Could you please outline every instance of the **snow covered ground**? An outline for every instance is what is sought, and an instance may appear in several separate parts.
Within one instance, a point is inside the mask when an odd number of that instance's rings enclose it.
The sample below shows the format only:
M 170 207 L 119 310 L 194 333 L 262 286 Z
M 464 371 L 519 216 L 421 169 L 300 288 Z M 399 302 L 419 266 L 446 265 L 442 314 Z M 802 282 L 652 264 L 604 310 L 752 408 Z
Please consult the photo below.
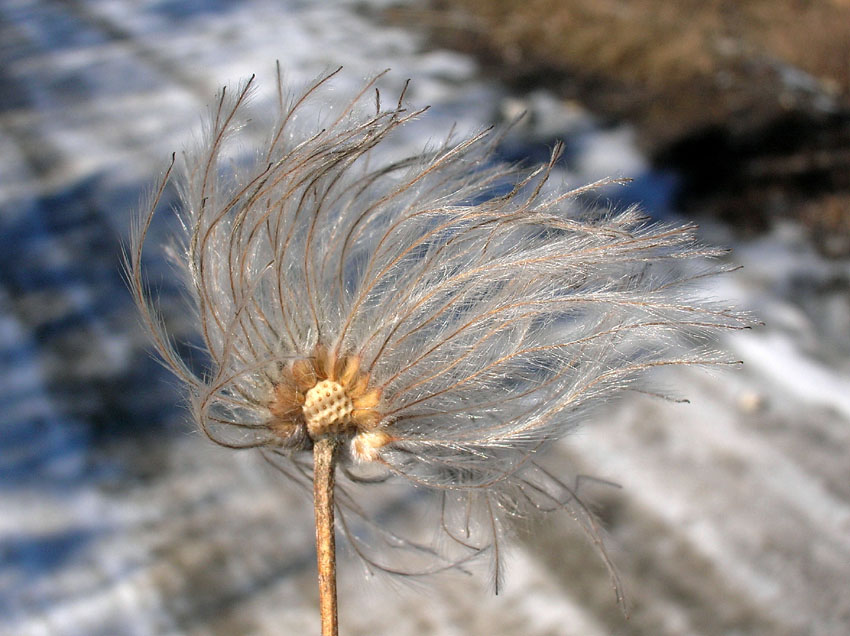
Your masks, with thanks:
M 524 109 L 531 114 L 505 146 L 506 157 L 535 156 L 556 137 L 566 139 L 572 184 L 608 175 L 635 176 L 634 187 L 614 193 L 623 201 L 643 200 L 651 211 L 667 215 L 672 176 L 651 173 L 625 128 L 601 130 L 590 115 L 543 92 L 514 97 L 479 77 L 471 59 L 443 51 L 425 51 L 419 35 L 381 23 L 381 0 L 202 2 L 106 0 L 3 0 L 0 14 L 0 635 L 271 634 L 318 633 L 310 503 L 251 453 L 236 454 L 208 445 L 186 424 L 178 390 L 148 354 L 120 275 L 120 245 L 139 195 L 199 123 L 198 115 L 220 85 L 258 73 L 261 101 L 271 95 L 275 59 L 296 85 L 343 64 L 338 90 L 345 95 L 379 70 L 393 69 L 383 86 L 391 93 L 411 77 L 410 103 L 433 105 L 421 122 L 405 128 L 399 143 L 417 146 L 442 138 L 453 123 L 461 132 L 476 130 Z M 627 621 L 617 607 L 604 566 L 567 518 L 553 518 L 521 535 L 510 554 L 505 594 L 493 598 L 486 577 L 445 576 L 416 587 L 367 578 L 354 558 L 340 564 L 341 620 L 344 634 L 819 634 L 850 632 L 850 263 L 822 260 L 790 224 L 736 248 L 731 259 L 746 268 L 713 282 L 714 293 L 754 312 L 767 326 L 729 338 L 726 346 L 746 364 L 736 372 L 679 372 L 667 383 L 692 403 L 674 404 L 638 395 L 607 406 L 555 450 L 552 463 L 621 484 L 621 490 L 590 483 L 585 494 L 598 502 L 632 610 Z M 178 294 L 161 263 L 151 262 L 166 306 Z M 704 233 L 711 242 L 734 243 L 725 227 L 708 225 Z M 402 498 L 385 513 L 403 518 L 414 510 Z M 179 330 L 182 317 L 176 309 L 167 317 Z

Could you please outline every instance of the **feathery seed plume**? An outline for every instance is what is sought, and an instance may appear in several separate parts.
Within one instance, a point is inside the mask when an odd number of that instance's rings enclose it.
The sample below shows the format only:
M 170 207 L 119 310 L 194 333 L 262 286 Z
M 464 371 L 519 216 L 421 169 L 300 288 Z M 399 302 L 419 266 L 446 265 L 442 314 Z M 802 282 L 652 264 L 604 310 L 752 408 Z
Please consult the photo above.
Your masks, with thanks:
M 398 103 L 385 109 L 371 81 L 341 110 L 323 108 L 330 73 L 299 94 L 287 95 L 279 79 L 279 115 L 248 158 L 236 142 L 257 139 L 248 101 L 252 83 L 219 93 L 202 139 L 186 153 L 177 180 L 184 232 L 176 253 L 210 365 L 199 376 L 178 353 L 143 281 L 142 245 L 175 163 L 141 213 L 126 257 L 132 291 L 160 357 L 187 387 L 195 420 L 209 439 L 231 448 L 258 448 L 286 474 L 316 490 L 318 522 L 332 543 L 334 508 L 356 551 L 373 567 L 392 569 L 380 557 L 369 554 L 348 529 L 351 515 L 398 548 L 401 540 L 374 522 L 347 489 L 354 482 L 398 478 L 429 488 L 441 498 L 443 541 L 436 547 L 405 544 L 435 560 L 434 571 L 489 547 L 497 565 L 503 518 L 533 509 L 570 508 L 598 543 L 594 522 L 569 487 L 534 461 L 534 457 L 574 428 L 588 407 L 631 386 L 645 371 L 659 366 L 723 364 L 724 358 L 710 350 L 710 337 L 720 330 L 747 326 L 741 316 L 697 298 L 687 284 L 710 270 L 686 277 L 674 263 L 719 255 L 695 241 L 693 226 L 652 224 L 633 207 L 619 212 L 577 211 L 570 200 L 602 183 L 554 195 L 546 182 L 562 149 L 556 146 L 549 164 L 530 171 L 492 163 L 496 138 L 486 131 L 455 144 L 454 140 L 405 158 L 388 160 L 377 148 L 395 129 L 419 115 Z M 439 546 L 460 550 L 461 557 L 449 557 Z M 337 463 L 343 474 L 334 490 Z

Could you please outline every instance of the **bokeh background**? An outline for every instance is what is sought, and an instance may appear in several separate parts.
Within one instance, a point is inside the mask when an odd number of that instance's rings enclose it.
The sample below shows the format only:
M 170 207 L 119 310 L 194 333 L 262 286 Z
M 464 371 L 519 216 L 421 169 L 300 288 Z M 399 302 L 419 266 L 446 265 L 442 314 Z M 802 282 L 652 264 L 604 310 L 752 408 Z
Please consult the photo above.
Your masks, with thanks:
M 258 74 L 261 103 L 272 94 L 275 59 L 295 86 L 343 63 L 337 90 L 345 96 L 381 69 L 393 68 L 384 89 L 393 95 L 411 77 L 410 103 L 433 108 L 394 142 L 415 148 L 442 138 L 454 123 L 462 134 L 527 113 L 499 150 L 506 161 L 543 161 L 558 138 L 567 143 L 558 174 L 573 186 L 608 175 L 633 177 L 632 185 L 601 193 L 602 205 L 639 202 L 654 217 L 698 220 L 706 240 L 734 248 L 729 260 L 745 268 L 709 284 L 716 295 L 754 313 L 766 325 L 721 343 L 746 364 L 734 372 L 677 371 L 663 381 L 691 403 L 676 404 L 636 394 L 604 406 L 548 458 L 561 473 L 610 481 L 581 480 L 581 494 L 596 506 L 628 596 L 629 618 L 617 607 L 608 574 L 594 550 L 568 518 L 555 516 L 524 528 L 509 551 L 504 593 L 493 597 L 485 569 L 473 577 L 445 575 L 420 584 L 368 576 L 354 558 L 344 555 L 339 576 L 343 634 L 642 635 L 834 635 L 850 633 L 850 101 L 850 3 L 845 0 L 698 0 L 336 1 L 2 0 L 0 4 L 0 633 L 5 635 L 318 634 L 310 502 L 251 452 L 233 453 L 209 445 L 188 424 L 179 389 L 151 357 L 121 277 L 120 254 L 133 210 L 169 157 L 199 128 L 199 115 L 220 85 Z M 169 266 L 153 252 L 147 264 L 173 331 L 191 336 Z M 387 520 L 418 523 L 413 493 L 383 510 Z M 153 239 L 170 231 L 166 220 Z

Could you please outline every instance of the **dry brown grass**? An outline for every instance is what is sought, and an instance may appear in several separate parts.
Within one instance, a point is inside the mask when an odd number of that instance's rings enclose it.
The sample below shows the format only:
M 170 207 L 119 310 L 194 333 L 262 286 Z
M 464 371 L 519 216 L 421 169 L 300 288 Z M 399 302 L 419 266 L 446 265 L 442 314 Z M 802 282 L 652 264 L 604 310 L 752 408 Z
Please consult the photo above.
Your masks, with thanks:
M 563 64 L 580 64 L 589 71 L 629 81 L 643 81 L 655 86 L 719 71 L 735 58 L 746 58 L 760 53 L 785 61 L 835 85 L 846 92 L 850 85 L 847 53 L 850 42 L 850 4 L 844 0 L 822 0 L 813 2 L 780 0 L 680 0 L 676 2 L 653 0 L 531 0 L 524 2 L 497 0 L 460 0 L 451 4 L 475 15 L 486 27 L 495 46 L 504 50 L 518 49 L 521 53 L 556 66 Z
M 543 73 L 566 86 L 566 91 L 580 97 L 600 114 L 637 121 L 650 145 L 664 144 L 696 128 L 726 122 L 730 116 L 744 117 L 744 127 L 808 105 L 798 103 L 812 96 L 806 91 L 797 94 L 783 83 L 778 70 L 788 64 L 811 74 L 820 93 L 839 98 L 850 96 L 850 2 L 839 0 L 808 2 L 785 0 L 681 0 L 673 3 L 660 0 L 456 0 L 437 0 L 431 22 L 439 42 L 477 54 L 506 80 L 533 81 Z
M 711 181 L 712 196 L 729 194 L 731 216 L 758 228 L 781 207 L 809 224 L 843 228 L 850 213 L 836 209 L 834 193 L 848 194 L 846 151 L 850 138 L 850 0 L 523 0 L 434 0 L 429 8 L 413 16 L 408 8 L 394 13 L 397 21 L 430 26 L 434 43 L 475 54 L 487 71 L 519 90 L 543 85 L 565 97 L 577 99 L 601 117 L 633 123 L 647 151 L 659 161 L 676 161 L 676 169 L 699 180 L 709 171 L 725 172 Z M 757 166 L 789 164 L 795 164 L 795 173 L 762 174 L 752 180 L 747 177 Z M 775 205 L 777 189 L 789 195 L 782 205 Z

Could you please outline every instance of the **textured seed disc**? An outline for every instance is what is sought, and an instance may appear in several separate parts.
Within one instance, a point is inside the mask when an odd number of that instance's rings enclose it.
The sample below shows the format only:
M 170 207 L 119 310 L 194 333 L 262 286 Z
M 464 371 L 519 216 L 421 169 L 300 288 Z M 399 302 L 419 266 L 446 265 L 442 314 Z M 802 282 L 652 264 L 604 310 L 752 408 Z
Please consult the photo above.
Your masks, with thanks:
M 341 385 L 331 380 L 322 380 L 306 393 L 303 411 L 309 434 L 314 438 L 330 432 L 341 432 L 348 426 L 353 408 L 353 403 Z

